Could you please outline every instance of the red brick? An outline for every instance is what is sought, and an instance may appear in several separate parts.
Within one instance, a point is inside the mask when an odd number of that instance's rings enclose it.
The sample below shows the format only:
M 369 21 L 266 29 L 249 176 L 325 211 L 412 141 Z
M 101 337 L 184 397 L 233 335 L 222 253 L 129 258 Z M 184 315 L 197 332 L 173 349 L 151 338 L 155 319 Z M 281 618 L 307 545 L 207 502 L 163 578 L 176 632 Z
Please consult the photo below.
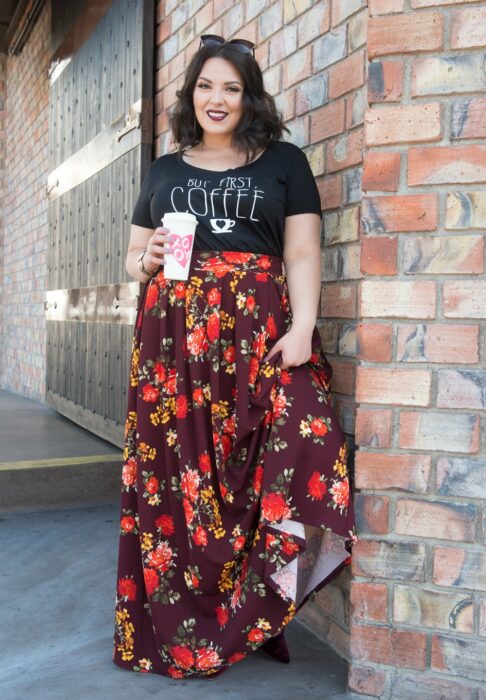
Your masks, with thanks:
M 413 668 L 419 670 L 424 670 L 426 662 L 426 645 L 427 635 L 420 632 L 389 629 L 382 627 L 362 625 L 353 625 L 351 629 L 351 653 L 353 658 L 366 660 L 375 663 L 383 664 L 400 668 Z
M 441 137 L 441 108 L 439 103 L 392 106 L 375 106 L 368 110 L 365 117 L 365 127 L 366 143 L 371 146 L 424 141 L 438 141 Z
M 451 137 L 455 139 L 482 138 L 486 138 L 486 98 L 472 99 L 469 97 L 464 99 L 455 101 L 452 106 L 451 121 Z
M 330 3 L 325 2 L 318 3 L 302 16 L 298 21 L 297 29 L 298 33 L 298 41 L 299 47 L 311 41 L 317 37 L 321 36 L 329 30 L 330 24 Z
M 356 354 L 360 359 L 372 362 L 390 362 L 392 358 L 393 327 L 389 324 L 365 322 L 358 324 L 356 337 L 357 341 Z
M 443 286 L 443 312 L 445 317 L 452 318 L 486 318 L 486 305 L 484 301 L 486 297 L 486 281 L 482 280 L 475 281 L 467 280 L 445 282 Z
M 436 302 L 436 283 L 432 281 L 409 282 L 397 281 L 381 281 L 363 280 L 361 287 L 361 316 L 373 318 L 377 317 L 420 318 L 434 318 Z
M 344 131 L 345 109 L 345 104 L 344 100 L 339 100 L 318 109 L 311 113 L 310 139 L 312 143 L 331 137 Z
M 431 456 L 364 452 L 359 449 L 356 455 L 355 478 L 355 486 L 359 489 L 398 489 L 420 493 L 426 493 L 428 488 L 431 464 Z
M 369 0 L 369 9 L 370 15 L 380 15 L 401 12 L 404 8 L 404 0 Z
M 419 325 L 401 325 L 398 330 L 397 349 L 397 360 L 401 362 L 425 362 L 448 363 L 477 363 L 479 358 L 479 329 L 477 325 L 433 324 L 421 324 Z
M 468 680 L 482 682 L 486 680 L 485 668 L 486 642 L 482 640 L 460 638 L 450 633 L 448 634 L 433 634 L 431 649 L 431 670 L 456 676 L 465 676 Z
M 434 231 L 437 227 L 438 221 L 438 205 L 437 194 L 420 194 L 421 195 L 377 196 L 363 198 L 362 221 L 363 231 L 368 232 Z
M 326 165 L 326 173 L 333 172 L 361 163 L 363 158 L 363 128 L 358 129 L 334 139 L 328 143 Z
M 414 59 L 412 63 L 411 88 L 411 96 L 418 96 L 436 94 L 468 93 L 484 90 L 483 58 L 482 54 L 468 53 L 463 53 L 450 56 L 438 56 Z
M 338 63 L 332 66 L 329 71 L 329 98 L 333 100 L 350 91 L 358 88 L 364 84 L 364 51 L 357 51 Z
M 386 622 L 388 610 L 388 603 L 387 599 L 388 589 L 386 584 L 380 583 L 373 583 L 352 581 L 351 584 L 350 596 L 351 612 L 351 617 L 358 621 L 364 620 L 369 621 Z
M 425 581 L 426 575 L 426 550 L 424 544 L 413 542 L 408 542 L 377 540 L 367 541 L 362 537 L 353 549 L 353 555 L 351 564 L 353 576 L 360 576 L 387 578 L 396 580 Z
M 357 287 L 349 284 L 334 284 L 332 285 L 323 285 L 321 295 L 321 311 L 320 315 L 324 317 L 349 318 L 356 318 Z
M 309 77 L 309 68 L 311 60 L 311 45 L 307 45 L 307 46 L 293 54 L 282 63 L 283 71 L 283 87 L 286 88 Z
M 365 695 L 376 697 L 381 697 L 384 693 L 386 676 L 384 672 L 373 668 L 360 665 L 352 659 L 349 666 L 348 679 L 348 685 L 350 690 Z
M 370 409 L 358 407 L 356 415 L 356 442 L 360 447 L 389 448 L 391 444 L 392 425 L 393 413 L 392 409 Z M 360 451 L 357 455 L 361 455 Z
M 213 19 L 213 2 L 206 2 L 199 11 L 195 14 L 195 31 L 198 36 L 201 33 L 212 23 Z M 244 38 L 248 38 L 245 34 Z
M 381 55 L 414 52 L 422 50 L 436 50 L 442 48 L 443 42 L 443 19 L 442 14 L 435 12 L 415 13 L 391 16 L 375 17 L 370 18 L 368 28 L 368 53 L 370 58 Z
M 440 146 L 424 148 L 413 148 L 409 149 L 408 182 L 409 186 L 420 185 L 450 183 L 469 183 L 486 182 L 486 146 L 478 145 L 468 146 Z
M 455 587 L 486 591 L 486 555 L 483 551 L 473 550 L 468 550 L 461 547 L 446 547 L 438 546 L 433 548 L 433 583 L 439 586 Z
M 459 593 L 422 589 L 413 586 L 395 585 L 393 595 L 393 620 L 398 623 L 421 628 L 426 627 L 449 629 L 452 615 L 454 619 L 454 631 L 473 633 L 473 602 L 471 597 L 465 597 L 463 593 Z M 421 692 L 417 697 L 424 698 Z M 410 697 L 406 692 L 403 697 Z
M 368 99 L 369 103 L 384 102 L 393 102 L 400 101 L 403 91 L 403 62 L 395 60 L 376 60 L 369 63 L 368 88 Z
M 363 273 L 374 275 L 395 275 L 397 271 L 397 248 L 398 244 L 396 236 L 363 236 L 361 240 L 361 264 L 360 268 Z
M 356 400 L 363 403 L 371 403 L 401 405 L 428 406 L 430 401 L 431 372 L 426 370 L 405 370 L 382 368 L 358 367 L 357 375 Z
M 441 370 L 437 373 L 438 377 L 437 408 L 467 408 L 484 410 L 486 407 L 486 371 L 482 371 L 469 369 L 464 369 L 458 370 L 451 369 L 447 370 Z
M 486 7 L 476 7 L 457 10 L 454 10 L 452 14 L 451 39 L 451 48 L 456 49 L 461 48 L 480 47 L 486 45 Z
M 324 210 L 338 208 L 342 201 L 342 176 L 338 174 L 322 178 L 317 181 L 317 184 L 320 195 L 322 207 Z
M 376 190 L 377 191 L 396 191 L 398 188 L 400 173 L 400 165 L 401 155 L 397 152 L 368 151 L 365 155 L 362 183 L 362 187 L 364 191 Z
M 333 357 L 331 362 L 333 369 L 332 390 L 337 393 L 351 395 L 355 394 L 354 393 L 356 370 L 356 366 L 354 363 L 350 362 L 341 361 Z
M 387 497 L 356 493 L 354 503 L 357 529 L 361 534 L 386 535 L 389 531 L 389 498 Z
M 399 447 L 405 449 L 452 452 L 460 452 L 471 454 L 478 452 L 480 443 L 480 424 L 479 417 L 472 414 L 437 412 L 414 412 L 402 411 L 399 420 Z
M 363 0 L 332 0 L 332 21 L 333 27 L 341 23 L 341 22 L 352 14 L 358 11 L 364 4 Z
M 434 6 L 445 6 L 453 4 L 465 3 L 482 2 L 482 0 L 411 0 L 411 8 L 420 8 Z
M 465 235 L 463 236 L 434 236 L 409 238 L 404 243 L 402 262 L 403 271 L 407 274 L 457 274 L 461 273 L 478 274 L 484 272 L 484 239 L 482 235 Z
M 156 46 L 160 46 L 166 39 L 170 37 L 171 33 L 171 17 L 168 17 L 163 20 L 161 24 L 158 25 L 156 33 Z
M 399 498 L 396 503 L 396 523 L 395 532 L 399 534 L 469 542 L 474 541 L 475 533 L 476 506 L 471 504 L 455 503 L 443 500 L 418 500 Z

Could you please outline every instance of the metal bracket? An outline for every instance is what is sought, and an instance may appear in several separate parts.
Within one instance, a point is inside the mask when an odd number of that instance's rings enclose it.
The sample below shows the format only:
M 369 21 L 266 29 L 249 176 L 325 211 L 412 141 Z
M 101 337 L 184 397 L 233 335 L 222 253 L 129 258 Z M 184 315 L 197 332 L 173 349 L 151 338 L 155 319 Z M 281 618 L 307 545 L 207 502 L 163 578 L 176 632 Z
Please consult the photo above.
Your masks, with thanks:
M 137 113 L 131 115 L 127 113 L 125 120 L 125 126 L 121 129 L 116 132 L 116 137 L 118 142 L 128 133 L 137 128 L 141 128 L 141 115 L 138 111 Z

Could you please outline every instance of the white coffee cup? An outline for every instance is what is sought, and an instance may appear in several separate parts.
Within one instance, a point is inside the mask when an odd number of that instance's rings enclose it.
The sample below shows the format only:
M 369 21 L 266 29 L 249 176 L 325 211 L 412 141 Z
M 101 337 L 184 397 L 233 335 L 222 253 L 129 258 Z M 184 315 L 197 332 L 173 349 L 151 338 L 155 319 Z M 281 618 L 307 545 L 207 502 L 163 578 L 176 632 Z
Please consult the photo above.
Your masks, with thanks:
M 171 244 L 173 252 L 164 254 L 164 276 L 168 279 L 187 280 L 188 276 L 195 236 L 195 231 L 198 220 L 194 215 L 188 212 L 172 212 L 164 214 L 162 221 L 163 226 L 169 229 L 172 238 L 174 239 Z

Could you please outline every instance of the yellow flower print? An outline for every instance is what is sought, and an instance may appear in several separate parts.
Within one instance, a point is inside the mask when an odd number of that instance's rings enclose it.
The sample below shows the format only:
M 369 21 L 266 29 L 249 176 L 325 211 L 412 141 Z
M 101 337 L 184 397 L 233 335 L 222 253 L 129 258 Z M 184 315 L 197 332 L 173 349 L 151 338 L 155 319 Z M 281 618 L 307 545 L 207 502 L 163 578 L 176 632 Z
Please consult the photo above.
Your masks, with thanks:
M 151 448 L 148 444 L 141 442 L 138 448 L 138 453 L 140 458 L 142 462 L 149 460 L 154 460 L 156 455 L 156 448 Z
M 134 630 L 134 626 L 132 622 L 130 622 L 130 616 L 127 609 L 125 608 L 116 611 L 115 616 L 115 623 L 118 637 L 121 641 L 117 645 L 117 651 L 121 652 L 123 661 L 131 661 L 134 657 L 133 649 L 134 647 L 134 641 L 133 636 Z
M 140 348 L 138 348 L 133 350 L 131 360 L 130 383 L 131 386 L 133 387 L 138 385 L 138 374 L 139 364 Z
M 271 625 L 266 619 L 262 618 L 258 618 L 256 625 L 256 627 L 257 627 L 264 630 L 269 630 L 271 629 Z
M 233 569 L 235 568 L 236 564 L 236 560 L 232 560 L 225 563 L 223 566 L 218 583 L 218 587 L 220 592 L 224 592 L 228 590 L 233 590 L 234 584 L 232 578 Z
M 301 420 L 300 425 L 300 435 L 303 437 L 308 437 L 312 432 L 310 426 L 308 422 L 304 420 Z
M 177 433 L 174 429 L 170 429 L 167 431 L 167 435 L 166 437 L 167 443 L 169 446 L 173 446 L 177 441 Z
M 347 456 L 348 448 L 347 443 L 344 443 L 341 447 L 339 451 L 339 457 L 333 466 L 333 470 L 338 472 L 338 476 L 342 477 L 346 476 L 347 472 L 346 460 Z
M 152 550 L 154 546 L 153 541 L 154 537 L 152 533 L 143 532 L 140 538 L 141 542 L 141 549 L 144 551 L 150 551 Z
M 244 308 L 246 303 L 246 299 L 245 295 L 241 292 L 239 292 L 236 297 L 236 300 L 237 308 L 240 309 Z

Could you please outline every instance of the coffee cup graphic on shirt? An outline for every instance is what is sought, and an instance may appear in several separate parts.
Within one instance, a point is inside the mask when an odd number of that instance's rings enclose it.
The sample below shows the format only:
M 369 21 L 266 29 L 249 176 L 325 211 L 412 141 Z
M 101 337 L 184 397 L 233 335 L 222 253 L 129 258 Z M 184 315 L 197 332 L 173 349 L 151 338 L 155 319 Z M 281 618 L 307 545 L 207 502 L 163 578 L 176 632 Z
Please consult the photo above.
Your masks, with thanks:
M 212 228 L 212 233 L 218 234 L 223 233 L 227 233 L 231 232 L 231 230 L 235 225 L 236 221 L 229 219 L 221 219 L 215 218 L 210 220 Z

